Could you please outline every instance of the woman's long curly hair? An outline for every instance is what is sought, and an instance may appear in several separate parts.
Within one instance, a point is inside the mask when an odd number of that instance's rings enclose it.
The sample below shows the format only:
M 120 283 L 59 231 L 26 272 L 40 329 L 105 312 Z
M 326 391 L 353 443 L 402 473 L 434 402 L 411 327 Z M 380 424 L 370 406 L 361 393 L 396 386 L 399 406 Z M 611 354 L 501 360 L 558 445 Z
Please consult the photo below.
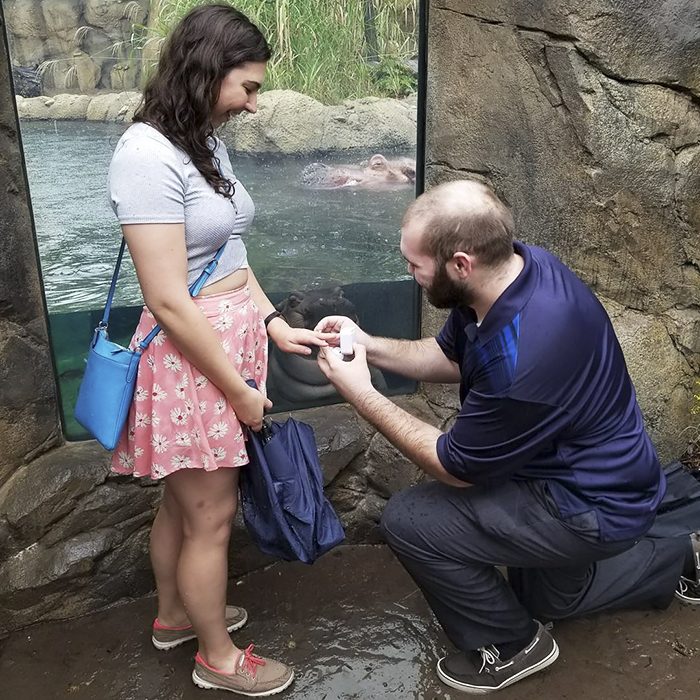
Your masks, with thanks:
M 164 45 L 160 55 L 157 71 L 149 80 L 145 88 L 142 102 L 135 114 L 134 121 L 149 123 L 189 156 L 197 169 L 216 192 L 230 198 L 233 194 L 233 185 L 221 176 L 214 162 L 213 130 L 211 115 L 218 98 L 222 81 L 229 71 L 247 62 L 267 62 L 271 54 L 268 43 L 260 31 L 245 15 L 228 5 L 213 4 L 197 7 L 188 13 L 175 28 Z

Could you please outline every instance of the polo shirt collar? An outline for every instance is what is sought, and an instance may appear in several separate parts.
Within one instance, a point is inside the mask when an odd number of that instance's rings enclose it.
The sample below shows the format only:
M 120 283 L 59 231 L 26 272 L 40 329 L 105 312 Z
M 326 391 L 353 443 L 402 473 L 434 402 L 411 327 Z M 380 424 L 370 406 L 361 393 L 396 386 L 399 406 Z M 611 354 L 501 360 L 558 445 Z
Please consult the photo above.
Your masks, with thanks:
M 479 326 L 476 326 L 476 315 L 471 308 L 462 309 L 462 313 L 468 322 L 464 329 L 470 342 L 478 338 L 482 344 L 488 340 L 510 322 L 525 305 L 531 296 L 536 286 L 538 278 L 537 266 L 528 247 L 519 241 L 514 241 L 514 251 L 524 259 L 524 266 L 516 278 L 502 293 L 489 310 Z

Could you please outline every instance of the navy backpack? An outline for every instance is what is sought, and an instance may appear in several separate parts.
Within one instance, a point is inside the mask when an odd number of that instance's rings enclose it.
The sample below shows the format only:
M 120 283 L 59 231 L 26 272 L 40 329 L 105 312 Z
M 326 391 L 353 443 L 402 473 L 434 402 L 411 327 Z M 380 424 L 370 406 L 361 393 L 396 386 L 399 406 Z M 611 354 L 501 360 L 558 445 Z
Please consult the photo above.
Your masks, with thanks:
M 345 534 L 338 517 L 323 492 L 323 479 L 313 429 L 309 425 L 291 418 L 282 424 L 266 418 L 261 432 L 249 431 L 247 445 L 250 464 L 241 467 L 240 478 L 241 503 L 244 521 L 252 539 L 264 553 L 286 560 L 299 560 L 308 564 L 344 540 Z

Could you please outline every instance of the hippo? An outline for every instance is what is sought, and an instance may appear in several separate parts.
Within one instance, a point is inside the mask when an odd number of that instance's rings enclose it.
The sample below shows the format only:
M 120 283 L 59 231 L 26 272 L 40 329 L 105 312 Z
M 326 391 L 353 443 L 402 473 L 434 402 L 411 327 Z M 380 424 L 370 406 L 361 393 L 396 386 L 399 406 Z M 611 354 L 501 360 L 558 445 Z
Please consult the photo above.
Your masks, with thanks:
M 409 186 L 415 183 L 416 169 L 415 160 L 408 158 L 401 158 L 389 160 L 381 154 L 374 154 L 366 164 L 354 165 L 341 165 L 329 166 L 322 163 L 313 163 L 307 166 L 301 173 L 301 179 L 304 186 L 313 189 L 333 189 L 348 188 L 381 189 L 394 187 Z
M 272 398 L 276 395 L 289 402 L 320 402 L 337 395 L 334 388 L 328 381 L 319 368 L 316 359 L 316 352 L 309 356 L 283 353 L 273 346 L 270 351 L 268 372 Z M 347 316 L 357 322 L 358 318 L 355 307 L 344 295 L 340 286 L 293 292 L 276 307 L 290 326 L 313 329 L 322 318 L 328 315 L 340 315 Z M 387 389 L 386 382 L 380 370 L 373 368 L 369 368 L 373 385 L 380 391 Z
M 341 315 L 346 316 L 357 322 L 358 320 L 355 307 L 350 300 L 345 297 L 343 290 L 340 286 L 325 288 L 319 288 L 310 290 L 293 292 L 276 307 L 290 326 L 298 328 L 306 328 L 313 329 L 323 317 L 330 315 Z

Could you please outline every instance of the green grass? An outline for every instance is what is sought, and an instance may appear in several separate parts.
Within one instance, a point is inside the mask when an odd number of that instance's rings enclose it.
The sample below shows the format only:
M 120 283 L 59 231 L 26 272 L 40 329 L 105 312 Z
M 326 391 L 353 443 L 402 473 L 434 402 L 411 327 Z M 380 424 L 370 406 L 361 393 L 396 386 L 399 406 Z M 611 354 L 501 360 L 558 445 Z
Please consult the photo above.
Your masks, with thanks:
M 415 78 L 405 67 L 404 61 L 415 56 L 417 49 L 416 22 L 417 0 L 373 0 L 376 46 L 368 46 L 365 29 L 365 10 L 369 0 L 236 0 L 230 4 L 243 12 L 259 26 L 272 46 L 273 56 L 268 66 L 265 89 L 291 89 L 311 96 L 327 104 L 335 104 L 344 100 L 370 96 L 403 96 L 415 92 Z M 149 20 L 149 29 L 143 28 L 134 37 L 142 44 L 162 41 L 177 21 L 193 7 L 202 4 L 196 0 L 163 0 L 151 6 L 158 16 Z M 376 61 L 366 60 L 374 53 Z

